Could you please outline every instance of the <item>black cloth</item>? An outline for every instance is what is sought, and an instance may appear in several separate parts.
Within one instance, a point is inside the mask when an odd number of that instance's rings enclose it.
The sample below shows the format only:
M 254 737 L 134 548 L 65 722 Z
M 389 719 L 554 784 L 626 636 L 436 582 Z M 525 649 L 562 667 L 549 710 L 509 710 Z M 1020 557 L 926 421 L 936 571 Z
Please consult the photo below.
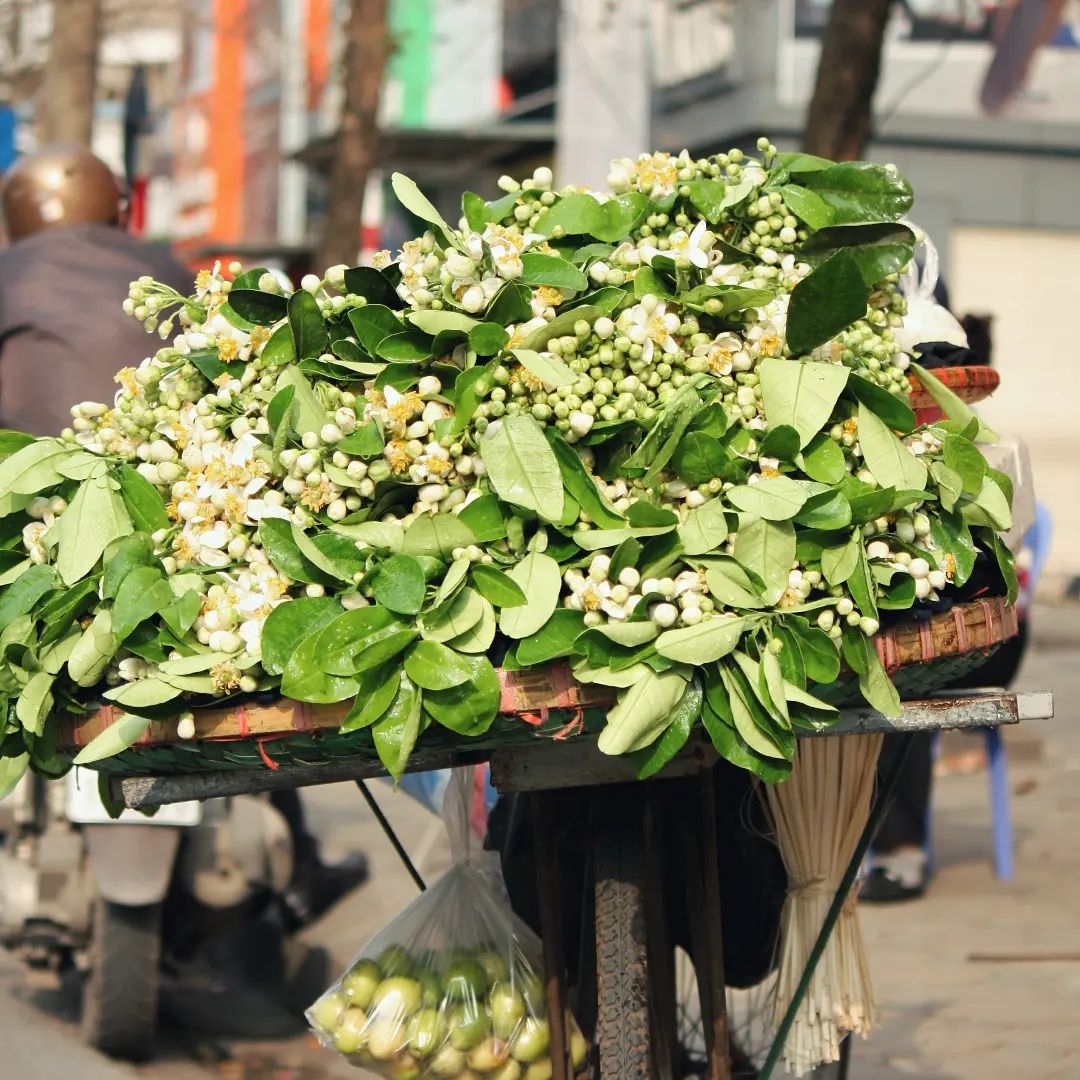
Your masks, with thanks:
M 121 311 L 131 281 L 147 274 L 187 295 L 192 291 L 192 274 L 161 245 L 141 240 L 116 227 L 92 223 L 46 228 L 18 241 L 0 253 L 0 426 L 40 435 L 54 435 L 71 422 L 70 406 L 84 400 L 112 403 L 117 387 L 113 377 L 122 368 L 137 365 L 163 344 L 156 335 L 149 335 L 139 322 Z
M 728 986 L 752 986 L 765 977 L 773 966 L 787 878 L 777 847 L 766 835 L 768 825 L 748 773 L 722 761 L 715 768 L 715 792 L 725 971 Z M 570 979 L 576 981 L 585 918 L 590 918 L 590 795 L 571 789 L 547 795 L 556 799 L 562 919 Z M 509 895 L 514 911 L 538 933 L 540 929 L 531 810 L 528 795 L 501 796 L 490 815 L 486 847 L 499 852 Z M 671 942 L 686 947 L 689 943 L 685 888 L 682 883 L 680 844 L 673 840 L 653 855 L 663 860 L 664 900 Z M 693 818 L 688 814 L 680 827 L 695 829 Z
M 912 737 L 912 745 L 898 775 L 893 801 L 880 826 L 872 846 L 873 853 L 886 854 L 906 846 L 925 847 L 927 836 L 927 816 L 929 811 L 932 780 L 932 753 L 934 734 L 920 733 Z M 888 735 L 884 737 L 878 767 L 879 777 L 889 769 L 903 743 L 904 735 Z

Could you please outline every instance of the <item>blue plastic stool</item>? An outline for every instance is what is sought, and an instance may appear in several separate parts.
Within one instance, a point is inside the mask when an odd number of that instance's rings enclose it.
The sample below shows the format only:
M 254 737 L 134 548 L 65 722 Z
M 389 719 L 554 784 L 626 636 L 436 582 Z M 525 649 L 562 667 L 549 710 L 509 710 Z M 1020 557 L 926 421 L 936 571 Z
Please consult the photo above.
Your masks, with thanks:
M 1002 880 L 1010 880 L 1014 875 L 1014 848 L 1008 780 L 1007 757 L 1000 729 L 996 727 L 978 728 L 983 736 L 986 748 L 991 809 L 995 876 Z M 926 840 L 927 872 L 933 871 L 932 801 L 927 813 Z M 940 734 L 935 732 L 932 756 L 937 761 Z

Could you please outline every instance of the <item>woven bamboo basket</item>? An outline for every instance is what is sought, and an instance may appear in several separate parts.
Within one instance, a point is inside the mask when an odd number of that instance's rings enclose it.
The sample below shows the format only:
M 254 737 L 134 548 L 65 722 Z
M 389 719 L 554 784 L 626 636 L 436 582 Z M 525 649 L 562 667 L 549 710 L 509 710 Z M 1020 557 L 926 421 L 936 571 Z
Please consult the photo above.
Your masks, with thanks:
M 935 369 L 933 374 L 962 400 L 970 404 L 984 400 L 996 390 L 1000 382 L 1000 374 L 989 366 L 958 366 Z M 915 374 L 909 374 L 910 394 L 910 404 L 920 424 L 930 424 L 942 418 L 943 414 L 932 397 L 925 389 Z
M 118 775 L 156 775 L 317 763 L 347 758 L 376 759 L 370 730 L 342 733 L 337 730 L 351 703 L 313 705 L 280 699 L 271 701 L 241 700 L 195 712 L 195 738 L 179 740 L 175 722 L 152 722 L 142 738 L 126 751 L 94 766 Z M 420 737 L 418 750 L 482 753 L 496 747 L 524 746 L 538 738 L 565 740 L 596 737 L 612 698 L 609 688 L 576 683 L 566 663 L 558 663 L 539 669 L 500 672 L 501 696 L 499 715 L 486 735 L 467 739 L 433 725 Z M 912 699 L 941 688 L 980 667 L 998 645 L 1019 632 L 1015 610 L 996 598 L 963 604 L 926 621 L 899 623 L 874 637 L 878 652 L 904 698 Z M 71 756 L 113 722 L 119 710 L 108 705 L 89 715 L 63 718 L 59 742 Z M 835 683 L 814 691 L 838 705 L 858 701 L 858 689 L 849 672 Z

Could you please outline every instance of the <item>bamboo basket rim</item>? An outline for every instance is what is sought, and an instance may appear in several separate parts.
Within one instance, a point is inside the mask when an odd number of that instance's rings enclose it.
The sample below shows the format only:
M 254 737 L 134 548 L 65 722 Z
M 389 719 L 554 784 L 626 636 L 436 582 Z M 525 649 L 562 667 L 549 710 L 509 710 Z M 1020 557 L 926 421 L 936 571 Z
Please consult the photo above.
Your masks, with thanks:
M 972 652 L 988 650 L 1019 633 L 1017 612 L 1001 598 L 972 600 L 922 622 L 901 622 L 879 632 L 873 640 L 887 672 L 891 675 L 901 668 Z M 195 749 L 201 742 L 230 742 L 286 738 L 293 735 L 336 732 L 352 702 L 318 705 L 281 698 L 266 704 L 244 701 L 194 711 L 196 737 L 182 741 L 176 734 L 176 721 L 153 721 L 131 749 L 180 744 Z M 536 726 L 546 723 L 553 712 L 580 716 L 585 709 L 607 707 L 615 699 L 610 687 L 578 683 L 565 661 L 550 665 L 518 671 L 498 669 L 501 693 L 499 713 Z M 124 710 L 109 704 L 83 717 L 62 716 L 57 745 L 68 751 L 77 751 L 112 723 Z

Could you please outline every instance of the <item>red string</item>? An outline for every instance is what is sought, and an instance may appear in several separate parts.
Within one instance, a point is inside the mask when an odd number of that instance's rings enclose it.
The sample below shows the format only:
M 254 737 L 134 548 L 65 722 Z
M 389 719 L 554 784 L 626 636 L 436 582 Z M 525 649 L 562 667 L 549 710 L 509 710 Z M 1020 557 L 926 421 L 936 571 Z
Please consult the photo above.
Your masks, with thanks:
M 239 737 L 242 739 L 248 737 L 249 732 L 246 708 L 246 704 L 242 703 L 238 706 L 239 726 L 240 732 Z
M 265 765 L 271 770 L 276 771 L 279 769 L 279 765 L 268 754 L 263 744 L 266 740 L 261 738 L 256 741 L 257 750 Z

